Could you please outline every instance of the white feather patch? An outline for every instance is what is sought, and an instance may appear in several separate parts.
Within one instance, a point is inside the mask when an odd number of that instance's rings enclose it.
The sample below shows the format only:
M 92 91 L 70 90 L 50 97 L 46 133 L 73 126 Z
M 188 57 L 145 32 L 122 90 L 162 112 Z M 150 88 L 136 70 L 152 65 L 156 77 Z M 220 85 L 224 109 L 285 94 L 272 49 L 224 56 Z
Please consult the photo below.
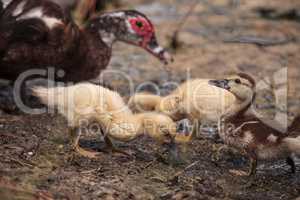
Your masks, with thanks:
M 14 0 L 2 0 L 4 10 L 6 7 L 7 9 L 7 6 Z
M 272 143 L 276 143 L 278 138 L 278 137 L 272 134 L 269 136 L 268 136 L 267 140 Z
M 153 51 L 154 53 L 158 54 L 162 52 L 163 51 L 165 50 L 163 48 L 159 46 L 160 47 L 156 47 Z
M 136 33 L 132 28 L 132 25 L 127 21 L 129 20 L 125 20 L 126 25 L 129 32 L 133 34 L 137 34 Z
M 109 46 L 113 46 L 112 45 L 116 38 L 114 34 L 112 33 L 108 33 L 104 31 L 99 31 L 99 35 L 100 34 L 103 41 L 104 42 Z
M 247 131 L 243 134 L 245 134 L 243 139 L 246 144 L 248 144 L 252 143 L 254 138 L 252 133 L 249 131 Z
M 46 25 L 51 29 L 56 25 L 59 24 L 63 24 L 63 22 L 61 20 L 57 19 L 58 18 L 44 16 L 43 18 L 42 18 Z
M 115 12 L 113 13 L 109 13 L 105 14 L 108 16 L 115 17 L 124 17 L 125 13 L 124 15 L 124 12 Z
M 25 0 L 21 2 L 20 2 L 14 11 L 13 10 L 12 16 L 16 16 L 21 14 L 23 11 L 24 7 L 26 3 L 26 1 Z
M 17 20 L 20 20 L 32 18 L 38 18 L 42 20 L 46 25 L 48 28 L 52 29 L 55 25 L 59 24 L 63 24 L 63 22 L 59 19 L 53 17 L 49 17 L 43 14 L 42 9 L 43 8 L 39 7 L 31 10 L 18 18 Z

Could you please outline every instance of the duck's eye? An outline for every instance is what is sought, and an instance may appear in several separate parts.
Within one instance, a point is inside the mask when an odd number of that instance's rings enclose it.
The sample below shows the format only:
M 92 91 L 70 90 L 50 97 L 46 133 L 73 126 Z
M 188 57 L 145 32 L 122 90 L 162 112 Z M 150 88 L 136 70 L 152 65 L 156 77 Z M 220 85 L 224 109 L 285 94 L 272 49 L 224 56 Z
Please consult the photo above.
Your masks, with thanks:
M 241 84 L 241 80 L 239 79 L 235 79 L 235 83 L 237 84 Z
M 142 28 L 143 27 L 143 23 L 141 21 L 137 21 L 136 24 L 137 27 Z

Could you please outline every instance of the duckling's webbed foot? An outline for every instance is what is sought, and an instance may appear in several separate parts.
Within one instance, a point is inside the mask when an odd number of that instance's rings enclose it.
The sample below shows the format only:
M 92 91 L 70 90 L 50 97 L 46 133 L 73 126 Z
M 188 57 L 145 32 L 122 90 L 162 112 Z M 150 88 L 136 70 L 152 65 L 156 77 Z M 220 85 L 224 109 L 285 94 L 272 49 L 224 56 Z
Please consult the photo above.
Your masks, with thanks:
M 291 167 L 291 173 L 295 174 L 294 173 L 296 172 L 296 168 L 295 163 L 293 159 L 294 158 L 289 157 L 286 159 L 286 163 Z
M 116 153 L 125 155 L 131 157 L 129 156 L 133 156 L 129 153 L 128 153 L 125 151 L 120 150 L 116 148 L 112 142 L 109 137 L 104 137 L 104 139 L 106 146 L 104 150 L 103 151 L 111 153 Z
M 75 147 L 74 145 L 74 150 L 82 156 L 84 157 L 91 158 L 91 159 L 99 157 L 99 155 L 100 153 L 92 151 L 89 151 L 82 148 L 78 145 L 76 145 Z
M 95 158 L 99 157 L 100 153 L 99 152 L 91 151 L 86 150 L 80 147 L 79 143 L 80 135 L 81 135 L 80 132 L 79 128 L 71 128 L 70 130 L 70 134 L 72 137 L 73 143 L 72 141 L 73 148 L 75 151 L 84 157 L 91 158 Z
M 216 153 L 213 155 L 213 159 L 217 161 L 221 160 L 222 156 L 223 158 L 223 153 L 225 152 L 229 152 L 230 150 L 230 148 L 226 145 L 222 145 L 222 146 L 216 149 Z
M 248 174 L 248 176 L 251 176 L 256 174 L 257 162 L 257 158 L 255 153 L 251 153 L 250 156 L 250 168 Z
M 253 152 L 248 152 L 249 157 L 250 161 L 250 168 L 248 172 L 240 170 L 229 170 L 229 172 L 235 175 L 240 176 L 252 176 L 256 174 L 257 162 L 257 157 L 255 153 Z

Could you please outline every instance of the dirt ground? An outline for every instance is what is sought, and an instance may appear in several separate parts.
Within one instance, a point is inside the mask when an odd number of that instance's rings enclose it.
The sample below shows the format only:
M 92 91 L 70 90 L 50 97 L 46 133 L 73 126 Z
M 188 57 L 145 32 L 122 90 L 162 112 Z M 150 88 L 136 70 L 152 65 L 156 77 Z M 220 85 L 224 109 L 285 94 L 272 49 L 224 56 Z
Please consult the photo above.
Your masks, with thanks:
M 75 200 L 80 199 L 136 199 L 140 200 L 155 199 L 172 199 L 176 200 L 187 199 L 262 199 L 267 200 L 294 199 L 300 196 L 300 161 L 297 160 L 297 172 L 293 176 L 284 161 L 269 163 L 260 162 L 257 175 L 251 178 L 237 176 L 229 172 L 230 169 L 248 170 L 248 161 L 241 154 L 225 152 L 218 157 L 215 150 L 224 145 L 208 139 L 197 138 L 190 144 L 186 154 L 186 164 L 179 166 L 171 166 L 157 159 L 157 153 L 162 149 L 149 138 L 143 137 L 129 143 L 116 143 L 120 148 L 130 152 L 134 156 L 104 154 L 101 158 L 93 160 L 81 157 L 73 153 L 70 147 L 66 121 L 60 116 L 56 114 L 31 115 L 21 114 L 0 114 L 0 200 L 63 199 Z M 288 110 L 289 122 L 300 112 L 300 73 L 300 1 L 296 0 L 250 0 L 200 0 L 193 12 L 184 25 L 179 35 L 180 47 L 174 54 L 175 62 L 169 66 L 169 71 L 164 69 L 161 64 L 142 50 L 122 44 L 115 45 L 113 58 L 108 70 L 119 70 L 131 77 L 135 86 L 147 80 L 158 85 L 162 94 L 170 93 L 170 88 L 163 85 L 169 81 L 181 82 L 190 77 L 220 77 L 236 71 L 251 73 L 259 81 L 267 77 L 279 76 L 276 80 L 286 79 L 285 71 L 288 67 L 288 107 L 278 108 L 274 106 L 274 96 L 270 87 L 261 91 L 258 96 L 257 105 L 261 112 L 270 115 Z M 162 0 L 158 1 L 142 0 L 123 1 L 124 8 L 137 9 L 147 14 L 154 22 L 159 40 L 166 47 L 178 23 L 194 2 L 190 0 Z M 104 78 L 106 84 L 120 92 L 126 99 L 130 94 L 128 83 L 124 77 L 105 72 Z M 99 150 L 104 146 L 103 141 L 99 135 L 82 137 L 81 146 Z M 238 41 L 252 41 L 252 44 L 234 43 Z M 279 87 L 280 83 L 272 82 L 272 89 Z M 174 175 L 178 172 L 182 172 L 176 179 Z

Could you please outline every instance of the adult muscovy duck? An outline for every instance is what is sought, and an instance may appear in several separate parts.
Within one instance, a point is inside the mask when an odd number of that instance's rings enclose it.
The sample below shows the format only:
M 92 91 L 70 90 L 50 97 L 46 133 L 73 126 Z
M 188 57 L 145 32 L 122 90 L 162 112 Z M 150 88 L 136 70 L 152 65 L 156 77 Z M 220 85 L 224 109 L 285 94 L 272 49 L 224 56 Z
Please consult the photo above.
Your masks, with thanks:
M 58 5 L 51 1 L 43 0 L 11 0 L 5 1 L 1 0 L 0 35 L 0 78 L 15 81 L 22 72 L 31 69 L 46 69 L 50 66 L 65 72 L 63 77 L 58 77 L 56 80 L 78 82 L 96 78 L 102 70 L 106 68 L 111 58 L 112 46 L 115 41 L 122 41 L 134 45 L 142 47 L 165 63 L 172 60 L 170 56 L 157 42 L 153 25 L 147 17 L 138 11 L 130 10 L 110 12 L 94 17 L 88 21 L 85 27 L 81 29 L 74 24 L 69 14 Z

